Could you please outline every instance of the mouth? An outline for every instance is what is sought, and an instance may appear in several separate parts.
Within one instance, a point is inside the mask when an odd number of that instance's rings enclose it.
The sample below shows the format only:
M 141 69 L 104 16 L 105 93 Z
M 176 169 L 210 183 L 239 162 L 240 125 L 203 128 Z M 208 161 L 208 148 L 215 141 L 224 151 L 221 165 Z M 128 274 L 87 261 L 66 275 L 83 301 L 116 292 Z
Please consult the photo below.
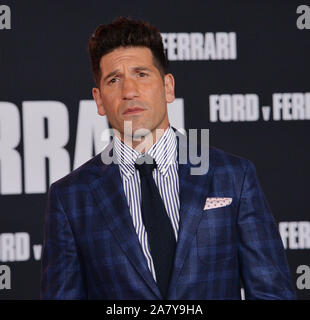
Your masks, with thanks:
M 123 113 L 123 115 L 133 115 L 138 114 L 144 111 L 145 110 L 139 107 L 129 107 L 131 108 L 127 108 Z

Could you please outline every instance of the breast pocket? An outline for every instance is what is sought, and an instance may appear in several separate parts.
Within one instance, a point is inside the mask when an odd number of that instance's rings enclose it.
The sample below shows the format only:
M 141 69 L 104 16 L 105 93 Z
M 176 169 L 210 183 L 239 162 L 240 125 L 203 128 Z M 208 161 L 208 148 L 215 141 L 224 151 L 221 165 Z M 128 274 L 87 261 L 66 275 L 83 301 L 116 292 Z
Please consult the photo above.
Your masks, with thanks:
M 232 258 L 236 255 L 237 251 L 236 224 L 235 214 L 233 206 L 227 206 L 206 210 L 202 212 L 202 217 L 198 227 L 196 236 L 197 242 L 197 252 L 200 260 L 204 263 L 213 263 Z

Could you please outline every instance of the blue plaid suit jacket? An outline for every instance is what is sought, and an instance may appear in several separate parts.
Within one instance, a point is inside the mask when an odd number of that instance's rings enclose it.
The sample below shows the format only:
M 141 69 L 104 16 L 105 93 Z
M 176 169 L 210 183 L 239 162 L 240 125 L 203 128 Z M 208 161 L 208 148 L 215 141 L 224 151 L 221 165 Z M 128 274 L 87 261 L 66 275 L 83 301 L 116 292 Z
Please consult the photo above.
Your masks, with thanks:
M 190 164 L 179 164 L 180 202 L 180 226 L 173 271 L 169 287 L 167 299 L 240 299 L 240 284 L 243 284 L 246 299 L 295 299 L 295 294 L 284 250 L 277 227 L 259 184 L 253 164 L 249 161 L 229 154 L 214 148 L 209 149 L 209 169 L 206 175 L 190 175 Z M 41 279 L 41 299 L 163 299 L 149 269 L 133 225 L 123 188 L 118 165 L 113 163 L 108 165 L 103 164 L 100 153 L 89 161 L 65 177 L 50 186 L 46 216 Z M 228 206 L 203 211 L 206 197 L 231 197 L 234 201 Z

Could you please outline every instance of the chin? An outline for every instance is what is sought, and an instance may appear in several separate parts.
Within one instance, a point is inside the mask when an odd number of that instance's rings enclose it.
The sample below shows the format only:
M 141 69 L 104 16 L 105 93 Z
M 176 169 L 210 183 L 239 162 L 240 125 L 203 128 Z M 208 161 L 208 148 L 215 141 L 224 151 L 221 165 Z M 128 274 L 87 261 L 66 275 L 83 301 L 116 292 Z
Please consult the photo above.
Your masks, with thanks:
M 150 135 L 151 130 L 150 130 L 146 128 L 138 128 L 137 130 L 133 129 L 133 134 L 132 136 L 134 140 L 137 139 L 135 140 L 140 140 L 140 138 L 147 136 L 149 133 Z

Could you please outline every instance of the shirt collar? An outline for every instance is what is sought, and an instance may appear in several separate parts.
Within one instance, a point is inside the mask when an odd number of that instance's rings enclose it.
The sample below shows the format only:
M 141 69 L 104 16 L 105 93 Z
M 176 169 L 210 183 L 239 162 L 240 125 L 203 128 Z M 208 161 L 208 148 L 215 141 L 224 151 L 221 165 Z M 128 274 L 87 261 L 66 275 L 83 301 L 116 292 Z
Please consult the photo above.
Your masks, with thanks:
M 168 128 L 160 138 L 146 153 L 147 154 L 154 158 L 157 165 L 157 168 L 162 175 L 165 176 L 171 164 L 176 164 L 177 154 L 177 143 L 176 136 L 173 129 L 169 126 Z M 114 149 L 116 156 L 117 161 L 123 174 L 128 178 L 135 173 L 135 162 L 139 157 L 143 156 L 143 154 L 124 143 L 116 136 L 114 136 Z

